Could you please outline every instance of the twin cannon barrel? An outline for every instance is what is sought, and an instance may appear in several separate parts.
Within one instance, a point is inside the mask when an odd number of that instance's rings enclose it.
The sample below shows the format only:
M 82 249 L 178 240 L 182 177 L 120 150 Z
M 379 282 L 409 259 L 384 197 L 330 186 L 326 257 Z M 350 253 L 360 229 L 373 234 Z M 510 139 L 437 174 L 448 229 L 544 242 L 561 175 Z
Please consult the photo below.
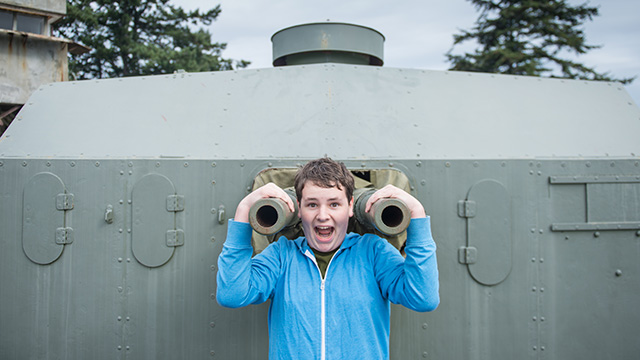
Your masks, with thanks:
M 410 210 L 404 202 L 398 199 L 390 198 L 383 198 L 374 203 L 369 212 L 365 212 L 366 203 L 376 189 L 365 188 L 354 191 L 354 214 L 356 219 L 364 228 L 377 230 L 384 235 L 392 236 L 400 234 L 408 227 L 411 217 Z M 296 196 L 294 191 L 290 189 L 284 191 L 290 196 L 295 206 L 293 213 L 284 201 L 274 198 L 261 199 L 251 207 L 249 215 L 250 224 L 255 231 L 263 235 L 273 235 L 285 228 L 295 225 L 298 221 L 298 209 Z

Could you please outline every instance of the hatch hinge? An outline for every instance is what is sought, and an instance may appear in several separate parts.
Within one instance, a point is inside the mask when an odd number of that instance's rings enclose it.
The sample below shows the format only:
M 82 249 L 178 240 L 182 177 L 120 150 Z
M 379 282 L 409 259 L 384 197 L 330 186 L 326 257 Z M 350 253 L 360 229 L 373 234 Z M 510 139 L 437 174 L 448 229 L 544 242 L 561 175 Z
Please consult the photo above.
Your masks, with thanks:
M 166 201 L 167 211 L 174 212 L 179 212 L 184 210 L 184 196 L 178 195 L 169 195 Z
M 471 218 L 475 216 L 476 214 L 476 202 L 474 201 L 462 200 L 458 202 L 458 213 L 459 217 Z
M 65 210 L 70 210 L 74 208 L 74 194 L 63 193 L 62 194 L 58 194 L 56 197 L 56 209 L 64 211 Z
M 171 230 L 167 231 L 166 236 L 166 243 L 168 247 L 175 247 L 184 245 L 184 231 L 180 229 L 176 229 L 178 230 Z
M 477 249 L 474 247 L 470 246 L 468 247 L 460 247 L 458 250 L 458 259 L 459 263 L 464 264 L 472 264 L 476 263 L 477 259 Z
M 56 244 L 63 245 L 70 244 L 72 243 L 74 239 L 73 234 L 73 229 L 69 227 L 64 227 L 66 228 L 57 228 L 56 231 L 56 235 L 55 240 Z

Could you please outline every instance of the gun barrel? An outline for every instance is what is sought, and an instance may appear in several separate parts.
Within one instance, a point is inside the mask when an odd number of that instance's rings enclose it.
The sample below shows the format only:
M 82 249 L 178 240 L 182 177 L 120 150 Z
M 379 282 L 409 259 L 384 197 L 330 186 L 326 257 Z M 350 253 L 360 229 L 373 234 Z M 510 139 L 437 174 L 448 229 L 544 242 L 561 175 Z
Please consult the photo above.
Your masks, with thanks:
M 297 221 L 297 208 L 295 195 L 289 190 L 284 190 L 292 199 L 296 210 L 293 213 L 282 199 L 272 198 L 261 199 L 255 202 L 251 208 L 249 214 L 249 220 L 250 224 L 255 231 L 263 235 L 271 235 L 276 233 L 284 228 L 293 224 Z
M 374 228 L 386 235 L 393 236 L 401 233 L 409 226 L 411 215 L 409 208 L 403 201 L 393 198 L 384 198 L 380 199 L 373 204 L 369 212 L 365 212 L 365 207 L 368 200 L 375 191 L 374 189 L 359 193 L 355 205 L 356 218 L 363 226 L 370 228 Z

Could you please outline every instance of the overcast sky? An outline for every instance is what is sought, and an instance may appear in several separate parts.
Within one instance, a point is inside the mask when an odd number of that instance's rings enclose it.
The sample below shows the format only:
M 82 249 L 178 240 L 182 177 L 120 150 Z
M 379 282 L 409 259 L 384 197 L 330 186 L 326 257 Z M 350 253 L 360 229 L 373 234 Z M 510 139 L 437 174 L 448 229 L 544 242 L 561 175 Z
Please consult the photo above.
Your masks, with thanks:
M 340 0 L 308 1 L 298 0 L 173 0 L 172 3 L 188 10 L 197 9 L 208 10 L 220 3 L 222 12 L 216 21 L 209 28 L 215 42 L 226 42 L 228 46 L 222 57 L 252 61 L 250 68 L 270 68 L 272 60 L 271 36 L 277 31 L 290 26 L 312 22 L 332 21 L 352 23 L 374 28 L 386 37 L 384 52 L 385 67 L 437 70 L 445 70 L 450 66 L 444 55 L 453 45 L 453 34 L 459 33 L 461 29 L 470 29 L 479 15 L 470 2 L 463 0 Z M 588 44 L 603 46 L 599 49 L 591 50 L 588 54 L 577 57 L 578 61 L 601 72 L 609 72 L 611 77 L 619 78 L 639 76 L 633 84 L 625 87 L 636 103 L 640 106 L 640 0 L 599 0 L 589 2 L 589 6 L 598 6 L 600 15 L 584 26 Z M 581 4 L 585 1 L 569 0 L 573 4 Z

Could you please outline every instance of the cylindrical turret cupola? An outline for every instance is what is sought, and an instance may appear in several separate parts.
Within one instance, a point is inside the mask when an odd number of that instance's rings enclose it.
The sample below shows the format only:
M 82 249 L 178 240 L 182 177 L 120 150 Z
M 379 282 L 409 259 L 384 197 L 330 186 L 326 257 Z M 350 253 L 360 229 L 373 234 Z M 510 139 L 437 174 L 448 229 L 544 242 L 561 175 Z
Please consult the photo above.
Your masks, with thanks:
M 271 38 L 273 45 L 273 66 L 298 65 L 325 63 L 335 63 L 382 66 L 383 62 L 383 46 L 385 38 L 381 33 L 371 28 L 347 23 L 325 22 L 297 25 L 283 29 L 275 33 Z

